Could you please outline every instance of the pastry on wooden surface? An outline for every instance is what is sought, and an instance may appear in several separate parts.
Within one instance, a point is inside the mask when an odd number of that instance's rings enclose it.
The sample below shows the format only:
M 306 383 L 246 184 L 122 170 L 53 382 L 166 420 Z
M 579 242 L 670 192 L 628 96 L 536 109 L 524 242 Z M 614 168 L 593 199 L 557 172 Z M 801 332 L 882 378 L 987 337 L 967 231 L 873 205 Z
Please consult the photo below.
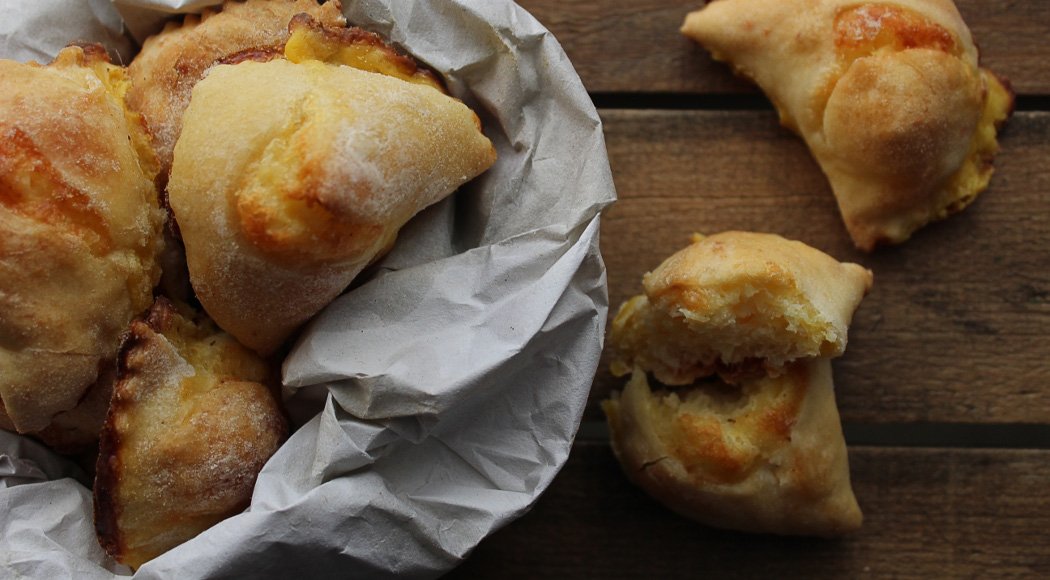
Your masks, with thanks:
M 191 282 L 202 304 L 219 326 L 263 355 L 273 352 L 304 322 L 337 296 L 364 267 L 390 248 L 400 227 L 419 211 L 446 196 L 495 162 L 495 149 L 481 131 L 478 117 L 463 103 L 444 94 L 432 77 L 420 78 L 397 64 L 383 74 L 355 68 L 359 58 L 342 65 L 343 51 L 331 49 L 341 34 L 326 35 L 306 25 L 295 42 L 289 42 L 286 59 L 215 66 L 195 87 L 176 149 L 168 196 L 185 243 Z M 396 58 L 381 47 L 374 49 L 381 58 Z
M 643 279 L 645 293 L 624 303 L 609 332 L 614 374 L 632 373 L 626 389 L 603 403 L 614 451 L 629 478 L 671 509 L 708 525 L 752 532 L 803 535 L 835 536 L 860 527 L 862 517 L 850 485 L 846 449 L 834 397 L 830 359 L 844 353 L 851 316 L 872 284 L 872 273 L 857 264 L 842 263 L 807 245 L 770 234 L 730 231 L 706 237 L 695 234 L 692 244 L 670 257 Z M 648 371 L 666 387 L 653 393 L 647 378 Z
M 157 264 L 163 219 L 153 182 L 158 168 L 139 117 L 123 107 L 127 82 L 122 68 L 110 64 L 102 46 L 67 47 L 47 66 L 0 61 L 0 390 L 6 427 L 22 433 L 34 434 L 66 452 L 90 444 L 97 438 L 112 382 L 105 371 L 113 365 L 122 333 L 130 321 L 149 307 L 160 270 Z
M 728 385 L 716 379 L 672 391 L 651 391 L 643 370 L 635 371 L 624 392 L 602 403 L 610 425 L 612 447 L 629 479 L 672 510 L 711 526 L 750 532 L 796 535 L 836 536 L 859 528 L 863 518 L 851 487 L 846 448 L 834 398 L 830 359 L 818 358 L 791 363 L 780 376 L 750 378 L 737 385 Z
M 978 66 L 978 52 L 967 27 L 951 0 L 898 0 L 883 2 L 858 2 L 851 0 L 715 0 L 687 17 L 681 31 L 710 50 L 715 59 L 730 63 L 737 72 L 756 81 L 776 106 L 783 124 L 803 137 L 830 182 L 849 233 L 859 249 L 870 250 L 880 243 L 901 243 L 926 224 L 965 208 L 987 187 L 993 171 L 992 162 L 997 151 L 996 130 L 1012 112 L 1013 94 L 994 74 Z
M 653 373 L 658 380 L 667 385 L 685 385 L 719 371 L 728 379 L 735 373 L 757 366 L 761 372 L 777 373 L 786 363 L 799 358 L 840 356 L 846 347 L 848 326 L 855 310 L 873 282 L 871 272 L 856 264 L 842 263 L 812 247 L 771 234 L 729 231 L 709 236 L 694 235 L 692 244 L 671 256 L 643 278 L 644 294 L 632 298 L 622 305 L 612 324 L 610 335 L 614 375 L 625 375 L 636 366 Z
M 117 381 L 101 441 L 94 488 L 95 522 L 100 544 L 115 560 L 135 568 L 222 520 L 243 510 L 248 505 L 257 475 L 284 438 L 288 429 L 270 387 L 273 377 L 268 364 L 205 319 L 162 298 L 154 304 L 146 318 L 134 321 L 120 353 Z
M 148 125 L 156 152 L 162 166 L 162 182 L 170 170 L 173 152 L 181 127 L 181 119 L 190 99 L 192 88 L 214 64 L 225 62 L 235 62 L 246 59 L 267 59 L 280 56 L 289 36 L 288 24 L 295 15 L 305 13 L 325 24 L 336 26 L 345 24 L 339 1 L 335 0 L 320 4 L 315 0 L 248 0 L 247 2 L 227 1 L 219 10 L 208 8 L 203 13 L 184 16 L 184 20 L 171 22 L 159 33 L 147 39 L 127 70 L 134 84 L 128 94 L 129 106 L 143 115 Z

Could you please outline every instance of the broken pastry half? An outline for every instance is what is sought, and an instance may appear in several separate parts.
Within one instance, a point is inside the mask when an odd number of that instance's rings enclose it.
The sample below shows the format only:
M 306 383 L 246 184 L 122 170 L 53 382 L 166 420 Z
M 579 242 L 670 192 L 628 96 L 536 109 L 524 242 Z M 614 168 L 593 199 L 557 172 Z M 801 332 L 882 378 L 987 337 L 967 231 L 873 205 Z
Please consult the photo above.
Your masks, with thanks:
M 761 533 L 834 536 L 860 527 L 862 517 L 850 485 L 846 449 L 834 397 L 830 359 L 844 352 L 849 321 L 872 282 L 871 272 L 855 264 L 843 264 L 807 245 L 770 234 L 726 232 L 710 236 L 695 236 L 692 245 L 670 257 L 644 279 L 645 293 L 626 302 L 613 322 L 610 334 L 614 375 L 632 374 L 626 389 L 604 402 L 614 451 L 629 479 L 673 510 L 711 526 Z M 651 373 L 663 386 L 652 390 L 646 374 Z
M 191 283 L 202 305 L 219 326 L 262 355 L 274 352 L 296 329 L 344 290 L 361 270 L 391 247 L 398 231 L 415 213 L 447 196 L 495 162 L 495 149 L 481 131 L 478 116 L 460 101 L 445 94 L 436 79 L 368 34 L 346 29 L 328 29 L 305 17 L 295 19 L 284 58 L 215 65 L 194 89 L 176 148 L 167 193 L 185 245 Z
M 160 297 L 144 319 L 134 321 L 120 353 L 117 382 L 101 439 L 94 489 L 95 523 L 100 545 L 118 561 L 133 568 L 186 541 L 216 523 L 243 510 L 248 505 L 258 473 L 285 437 L 288 429 L 271 390 L 272 372 L 265 361 L 189 309 Z
M 161 231 L 163 218 L 153 183 L 157 168 L 141 118 L 123 107 L 127 82 L 123 68 L 110 64 L 101 45 L 65 47 L 48 66 L 0 60 L 0 402 L 0 426 L 36 437 L 64 452 L 90 446 L 98 437 L 112 385 L 112 371 L 121 336 L 130 321 L 148 308 L 161 271 L 156 260 L 162 245 Z
M 681 31 L 711 51 L 715 59 L 728 62 L 740 74 L 754 80 L 777 107 L 782 124 L 801 135 L 830 182 L 846 226 L 856 246 L 869 251 L 879 244 L 902 242 L 926 224 L 964 209 L 988 186 L 993 170 L 992 162 L 998 150 L 996 131 L 1013 110 L 1013 93 L 993 73 L 978 66 L 978 52 L 967 27 L 951 0 L 895 0 L 891 2 L 858 2 L 851 0 L 716 0 L 686 17 Z
M 672 510 L 710 526 L 749 532 L 797 535 L 837 536 L 860 527 L 863 518 L 851 487 L 846 449 L 833 390 L 830 359 L 819 358 L 790 363 L 778 377 L 756 376 L 731 386 L 716 378 L 685 389 L 652 391 L 643 370 L 636 370 L 622 394 L 602 403 L 609 423 L 613 448 L 629 479 Z
M 218 63 L 246 60 L 266 60 L 280 56 L 289 37 L 288 24 L 296 14 L 306 14 L 326 25 L 340 26 L 345 24 L 339 1 L 333 0 L 320 4 L 314 0 L 248 0 L 247 2 L 227 1 L 219 9 L 207 8 L 200 14 L 186 15 L 182 21 L 172 21 L 159 33 L 147 39 L 139 53 L 128 67 L 128 73 L 133 83 L 128 95 L 129 106 L 143 115 L 152 137 L 152 142 L 161 165 L 161 181 L 165 182 L 171 167 L 174 148 L 181 129 L 182 116 L 189 103 L 192 89 L 211 67 Z
M 643 278 L 644 293 L 624 302 L 612 323 L 610 334 L 613 373 L 621 377 L 640 365 L 666 385 L 685 385 L 719 371 L 725 376 L 753 368 L 776 375 L 786 363 L 796 359 L 839 356 L 846 350 L 848 325 L 856 308 L 872 284 L 872 273 L 860 265 L 841 262 L 805 244 L 772 234 L 731 231 L 708 236 L 694 235 L 690 245 L 674 254 Z

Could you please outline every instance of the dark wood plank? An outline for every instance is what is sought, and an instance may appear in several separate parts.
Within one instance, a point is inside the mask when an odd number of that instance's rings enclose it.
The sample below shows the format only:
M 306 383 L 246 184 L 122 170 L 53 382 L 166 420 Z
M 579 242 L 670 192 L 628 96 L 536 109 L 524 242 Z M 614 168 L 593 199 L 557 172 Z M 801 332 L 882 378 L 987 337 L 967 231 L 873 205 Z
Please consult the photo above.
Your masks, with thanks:
M 991 187 L 966 211 L 922 230 L 903 246 L 881 249 L 869 256 L 854 250 L 840 221 L 830 189 L 802 142 L 778 126 L 772 111 L 711 112 L 697 111 L 607 111 L 603 112 L 611 163 L 621 200 L 603 217 L 602 250 L 607 264 L 612 310 L 640 289 L 641 276 L 686 243 L 689 233 L 738 229 L 773 232 L 808 243 L 840 259 L 859 262 L 875 271 L 875 286 L 854 317 L 847 354 L 836 362 L 836 384 L 843 420 L 850 422 L 899 422 L 1050 423 L 1050 194 L 1050 113 L 1021 113 L 1015 116 L 1001 138 L 1002 148 Z M 610 376 L 604 360 L 597 377 L 587 418 L 601 419 L 596 403 L 624 382 Z
M 877 448 L 850 449 L 854 489 L 867 519 L 859 532 L 841 540 L 755 536 L 706 528 L 671 513 L 626 481 L 606 444 L 578 443 L 566 467 L 531 512 L 482 543 L 472 556 L 447 578 L 531 578 L 695 578 L 699 577 L 796 578 L 912 577 L 916 578 L 1047 577 L 1050 573 L 1050 496 L 1045 491 L 1050 479 L 1050 450 L 1005 451 Z
M 712 61 L 705 51 L 680 35 L 678 31 L 686 14 L 702 5 L 702 0 L 616 0 L 574 1 L 568 9 L 565 0 L 520 0 L 521 4 L 546 25 L 564 46 L 588 89 L 593 92 L 733 93 L 754 91 L 748 84 L 734 77 L 725 66 Z M 1050 3 L 1040 0 L 957 0 L 957 4 L 982 51 L 982 64 L 1010 79 L 1019 94 L 1050 94 Z

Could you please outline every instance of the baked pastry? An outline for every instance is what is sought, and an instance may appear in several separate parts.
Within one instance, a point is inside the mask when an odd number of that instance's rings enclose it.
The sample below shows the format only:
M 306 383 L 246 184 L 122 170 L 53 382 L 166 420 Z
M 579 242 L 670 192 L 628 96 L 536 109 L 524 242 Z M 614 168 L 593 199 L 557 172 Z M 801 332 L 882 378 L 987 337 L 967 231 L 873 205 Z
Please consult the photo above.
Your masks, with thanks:
M 288 429 L 271 390 L 273 373 L 265 362 L 207 321 L 161 297 L 151 308 L 147 317 L 133 322 L 120 353 L 117 382 L 101 439 L 94 489 L 95 524 L 101 546 L 118 561 L 134 568 L 194 536 L 223 519 L 241 511 L 248 505 L 257 475 L 284 438 Z
M 288 25 L 289 38 L 284 47 L 284 57 L 295 63 L 315 61 L 349 66 L 359 70 L 377 73 L 412 83 L 430 86 L 442 92 L 446 92 L 441 80 L 431 70 L 420 66 L 412 57 L 398 53 L 377 34 L 355 27 L 343 27 L 316 20 L 306 13 L 294 15 Z
M 749 532 L 833 536 L 858 528 L 863 519 L 850 485 L 846 450 L 834 397 L 830 359 L 844 352 L 850 318 L 873 282 L 871 272 L 855 264 L 844 264 L 808 246 L 770 234 L 727 232 L 706 237 L 695 234 L 692 245 L 671 256 L 644 278 L 645 294 L 625 302 L 610 328 L 614 374 L 633 373 L 625 391 L 604 402 L 614 451 L 629 478 L 671 509 L 706 524 Z M 689 385 L 652 393 L 646 376 L 647 370 L 666 385 Z
M 288 25 L 293 16 L 304 13 L 327 25 L 340 26 L 346 24 L 338 0 L 332 0 L 320 5 L 316 0 L 250 0 L 246 2 L 226 1 L 219 10 L 205 9 L 203 13 L 188 15 L 180 22 L 171 22 L 158 34 L 148 38 L 127 70 L 133 84 L 128 94 L 129 106 L 143 115 L 149 128 L 157 155 L 162 167 L 161 182 L 165 181 L 171 166 L 174 147 L 180 132 L 182 115 L 189 103 L 192 89 L 210 67 L 221 62 L 236 62 L 246 59 L 267 59 L 280 56 L 289 35 Z
M 317 48 L 308 50 L 290 41 L 289 59 L 215 66 L 196 87 L 185 115 L 168 188 L 169 200 L 185 244 L 191 282 L 203 306 L 219 326 L 262 355 L 274 352 L 293 331 L 338 295 L 363 268 L 390 248 L 400 227 L 419 211 L 439 200 L 493 164 L 496 154 L 490 141 L 482 134 L 478 117 L 461 102 L 442 93 L 435 84 L 312 59 L 316 55 L 342 56 L 327 44 L 338 41 L 339 34 L 325 35 L 303 30 L 305 43 L 316 37 Z
M 762 372 L 776 374 L 786 363 L 801 358 L 840 356 L 846 347 L 848 326 L 855 310 L 873 282 L 871 272 L 856 264 L 843 263 L 807 245 L 771 234 L 730 231 L 708 236 L 694 235 L 692 244 L 671 256 L 643 278 L 644 294 L 632 298 L 622 305 L 611 326 L 610 343 L 613 354 L 612 372 L 620 376 L 639 366 L 667 385 L 684 385 L 717 372 L 731 380 L 734 373 L 758 366 Z
M 87 454 L 93 462 L 95 448 L 107 414 L 115 380 L 115 359 L 101 363 L 98 377 L 73 408 L 56 414 L 46 428 L 28 434 L 58 452 L 69 455 Z M 4 409 L 0 405 L 0 428 L 15 431 L 14 426 L 5 420 Z
M 778 109 L 782 124 L 801 135 L 829 180 L 847 228 L 856 246 L 867 251 L 882 243 L 898 243 L 929 222 L 963 209 L 987 187 L 993 171 L 992 162 L 997 151 L 996 130 L 1012 112 L 1013 94 L 994 74 L 978 66 L 978 51 L 963 20 L 951 0 L 899 0 L 859 3 L 853 0 L 717 0 L 687 16 L 681 31 L 710 50 L 715 59 L 729 62 L 737 72 L 756 81 Z
M 612 447 L 629 479 L 672 510 L 710 526 L 750 532 L 802 535 L 834 536 L 857 529 L 862 524 L 862 515 L 850 484 L 847 454 L 834 398 L 830 359 L 816 358 L 789 364 L 781 376 L 751 378 L 738 385 L 728 385 L 716 379 L 674 391 L 651 391 L 644 372 L 636 370 L 623 393 L 602 403 L 610 424 Z
M 56 420 L 62 424 L 41 436 L 68 451 L 95 441 L 105 412 L 99 401 L 106 401 L 112 385 L 104 370 L 113 364 L 121 334 L 131 320 L 149 307 L 160 272 L 156 259 L 162 243 L 160 234 L 163 219 L 153 182 L 158 169 L 139 117 L 123 107 L 127 81 L 121 68 L 110 64 L 101 46 L 67 47 L 47 66 L 0 61 L 0 396 L 9 427 L 20 433 L 42 433 Z

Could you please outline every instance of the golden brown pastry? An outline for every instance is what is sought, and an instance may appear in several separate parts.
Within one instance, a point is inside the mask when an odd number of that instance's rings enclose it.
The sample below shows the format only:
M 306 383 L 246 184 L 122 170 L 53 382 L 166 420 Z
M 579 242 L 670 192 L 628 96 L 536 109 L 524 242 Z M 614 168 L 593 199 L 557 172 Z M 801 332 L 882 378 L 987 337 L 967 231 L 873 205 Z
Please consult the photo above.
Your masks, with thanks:
M 683 385 L 720 371 L 728 378 L 736 367 L 758 365 L 766 372 L 775 373 L 788 362 L 799 358 L 840 356 L 846 347 L 848 325 L 856 308 L 872 284 L 872 273 L 857 264 L 843 263 L 807 245 L 771 234 L 729 231 L 709 236 L 695 235 L 691 245 L 671 256 L 643 279 L 644 293 L 624 303 L 612 324 L 610 335 L 614 375 L 624 375 L 637 366 L 654 373 L 655 378 L 668 385 Z
M 329 54 L 329 37 L 312 50 L 291 49 L 286 59 L 215 66 L 195 88 L 176 149 L 168 196 L 185 243 L 191 281 L 202 304 L 219 326 L 262 355 L 273 352 L 299 326 L 339 294 L 364 267 L 391 246 L 399 228 L 420 210 L 438 201 L 494 163 L 495 148 L 481 132 L 478 117 L 461 102 L 440 92 L 433 83 L 361 70 L 311 59 L 310 55 Z
M 707 237 L 696 235 L 692 245 L 672 256 L 644 278 L 645 294 L 628 300 L 612 324 L 610 340 L 614 353 L 613 374 L 633 373 L 625 391 L 604 402 L 614 451 L 629 478 L 671 509 L 706 524 L 750 532 L 834 536 L 860 527 L 862 517 L 850 485 L 847 457 L 833 391 L 830 358 L 844 352 L 849 321 L 872 282 L 871 272 L 855 264 L 843 264 L 804 244 L 769 234 L 727 232 Z M 690 385 L 652 393 L 646 376 L 647 370 L 666 385 Z
M 210 67 L 221 62 L 236 62 L 246 59 L 269 59 L 280 55 L 289 36 L 288 25 L 293 16 L 302 13 L 308 14 L 326 25 L 339 26 L 345 23 L 338 0 L 318 4 L 317 0 L 249 0 L 245 2 L 227 1 L 220 10 L 206 9 L 201 15 L 187 15 L 183 21 L 169 23 L 162 32 L 147 39 L 128 69 L 133 85 L 128 94 L 128 106 L 144 115 L 162 168 L 162 182 L 170 170 L 174 147 L 180 132 L 182 116 L 189 102 L 192 89 Z
M 257 475 L 286 435 L 287 426 L 268 385 L 272 374 L 266 363 L 206 320 L 161 298 L 153 305 L 146 320 L 134 320 L 120 354 L 117 383 L 101 440 L 94 488 L 95 524 L 101 546 L 118 561 L 135 568 L 222 520 L 241 511 L 248 505 Z
M 737 72 L 754 80 L 775 104 L 784 125 L 801 135 L 829 180 L 849 233 L 858 247 L 869 251 L 879 243 L 900 243 L 924 225 L 965 208 L 989 184 L 997 151 L 996 130 L 1012 111 L 1012 94 L 990 71 L 978 67 L 978 51 L 963 20 L 951 0 L 890 0 L 872 3 L 850 0 L 717 0 L 687 16 L 681 31 L 710 50 L 716 59 L 730 62 Z
M 41 430 L 30 435 L 60 453 L 69 454 L 92 454 L 107 414 L 115 380 L 115 359 L 100 365 L 99 377 L 88 389 L 76 406 L 69 410 L 56 414 L 49 425 Z
M 398 53 L 377 34 L 355 27 L 344 27 L 317 21 L 308 14 L 302 13 L 293 17 L 288 25 L 289 37 L 284 49 L 284 57 L 295 63 L 318 61 L 349 66 L 360 70 L 382 74 L 412 83 L 430 86 L 445 93 L 444 86 L 431 70 L 421 67 L 412 57 Z
M 753 378 L 732 386 L 715 380 L 678 390 L 651 392 L 644 372 L 636 370 L 623 393 L 602 404 L 609 421 L 613 449 L 629 479 L 672 510 L 708 525 L 750 532 L 802 535 L 834 536 L 859 528 L 863 518 L 851 487 L 846 449 L 834 399 L 830 361 L 823 357 L 790 364 L 781 376 Z
M 139 118 L 122 105 L 127 83 L 122 68 L 110 64 L 101 46 L 66 47 L 49 66 L 0 61 L 0 394 L 8 426 L 21 433 L 36 433 L 67 451 L 96 440 L 112 384 L 103 371 L 113 364 L 121 335 L 131 320 L 148 308 L 160 273 L 156 260 L 161 244 L 162 217 L 153 183 L 158 168 Z

